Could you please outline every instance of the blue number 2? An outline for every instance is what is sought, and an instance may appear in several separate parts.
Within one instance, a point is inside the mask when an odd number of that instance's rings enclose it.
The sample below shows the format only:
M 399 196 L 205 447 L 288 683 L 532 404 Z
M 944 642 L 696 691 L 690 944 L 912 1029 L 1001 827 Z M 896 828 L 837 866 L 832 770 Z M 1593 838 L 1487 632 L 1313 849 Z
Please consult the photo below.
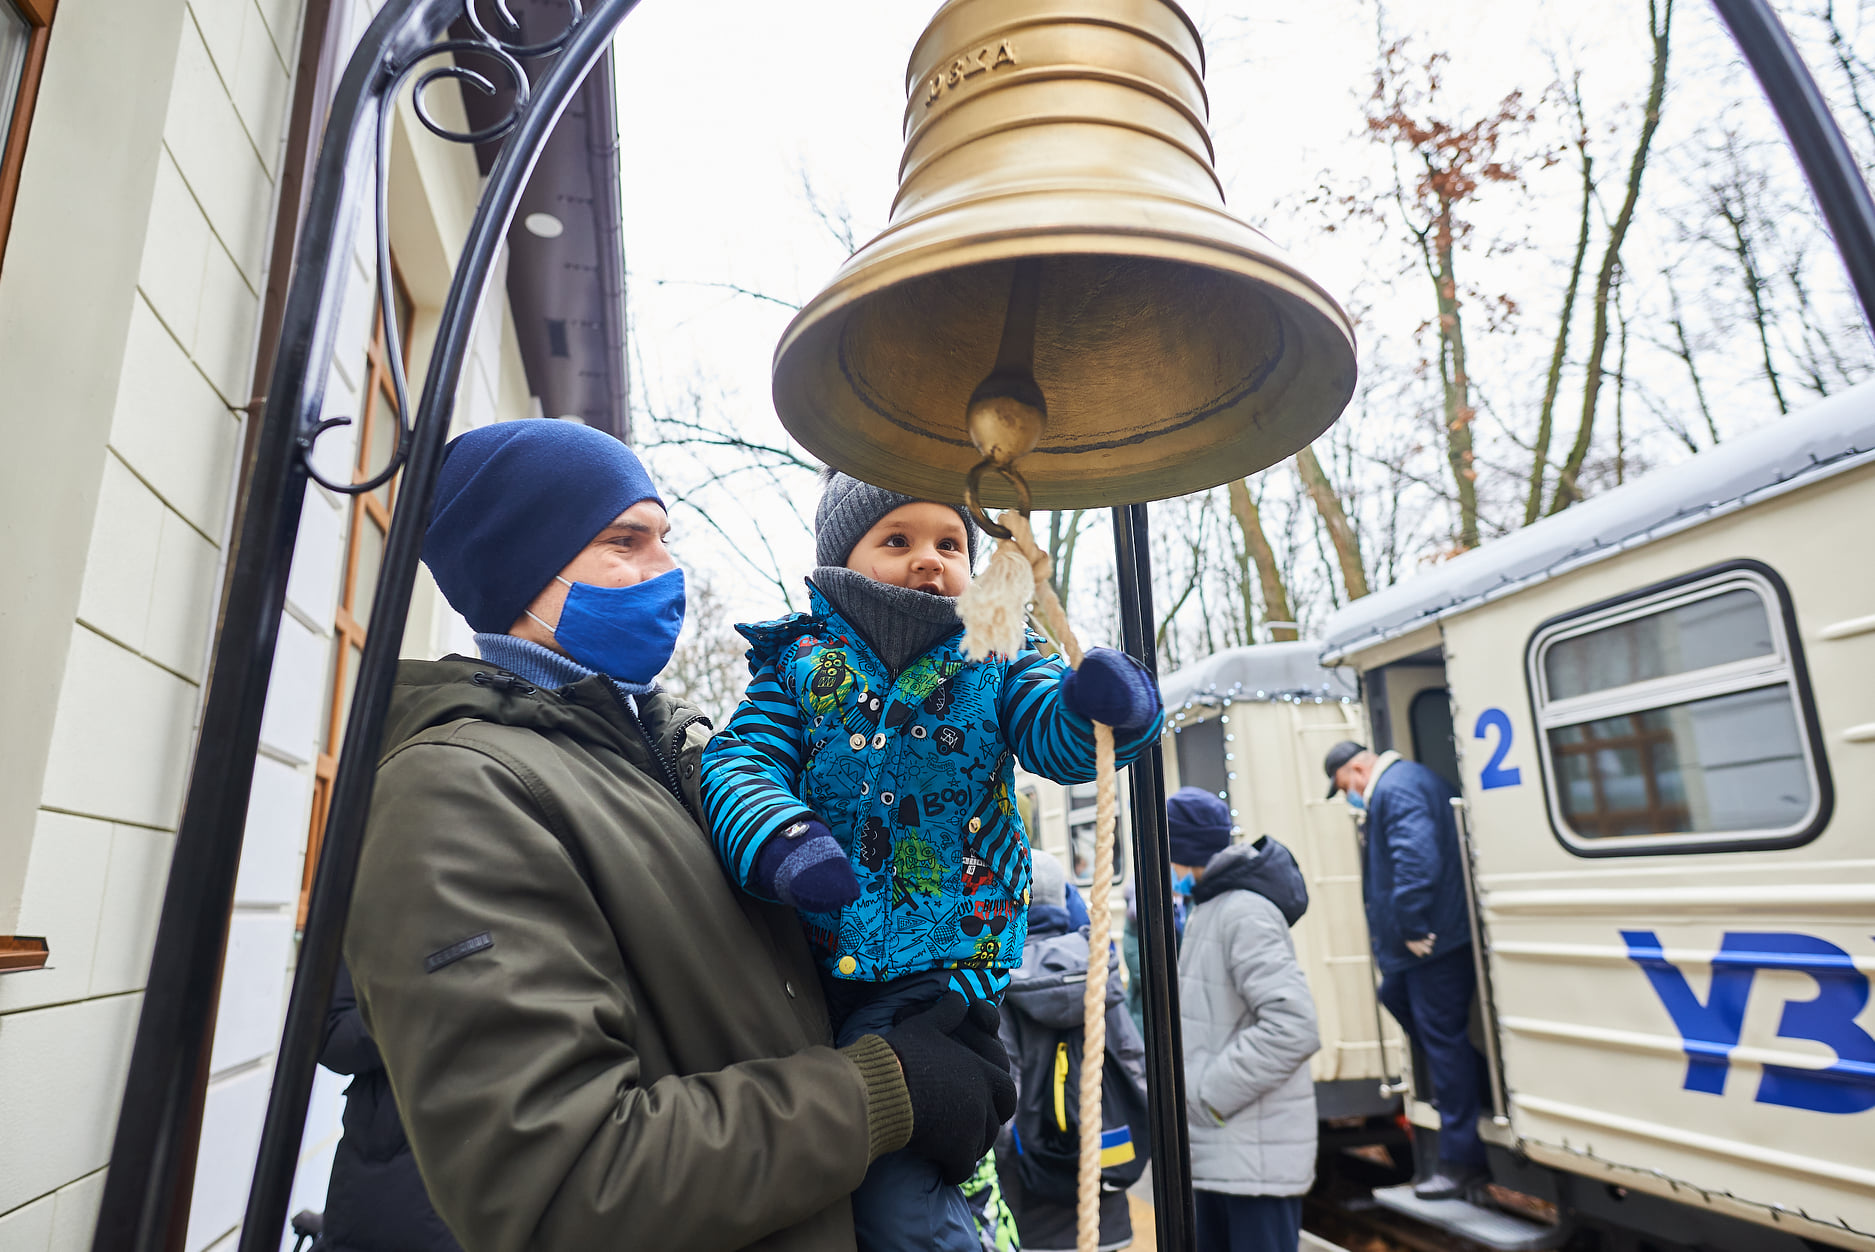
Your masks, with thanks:
M 1487 740 L 1489 730 L 1495 727 L 1500 733 L 1496 748 L 1480 774 L 1481 788 L 1487 790 L 1521 785 L 1521 770 L 1517 767 L 1505 768 L 1502 764 L 1511 747 L 1513 739 L 1513 727 L 1508 715 L 1500 708 L 1488 708 L 1481 713 L 1474 728 L 1474 739 Z

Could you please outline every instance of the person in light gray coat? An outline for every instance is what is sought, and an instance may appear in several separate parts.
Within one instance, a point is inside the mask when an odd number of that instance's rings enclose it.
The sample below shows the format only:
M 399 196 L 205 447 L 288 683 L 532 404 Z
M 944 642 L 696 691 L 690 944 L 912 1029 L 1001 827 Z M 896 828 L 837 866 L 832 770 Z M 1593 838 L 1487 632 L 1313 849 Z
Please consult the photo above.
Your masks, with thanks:
M 1205 863 L 1193 891 L 1193 907 L 1178 961 L 1197 1241 L 1199 1252 L 1293 1252 L 1298 1246 L 1303 1196 L 1312 1187 L 1317 1146 L 1317 1116 L 1308 1060 L 1320 1048 L 1315 1007 L 1288 931 L 1307 908 L 1307 889 L 1291 853 L 1266 835 L 1252 844 L 1227 847 Z

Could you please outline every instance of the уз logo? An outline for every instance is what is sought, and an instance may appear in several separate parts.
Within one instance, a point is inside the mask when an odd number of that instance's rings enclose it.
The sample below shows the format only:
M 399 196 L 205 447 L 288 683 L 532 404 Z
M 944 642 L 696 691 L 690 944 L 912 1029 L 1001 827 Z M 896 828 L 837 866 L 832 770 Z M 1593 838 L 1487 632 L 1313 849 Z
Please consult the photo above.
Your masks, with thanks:
M 1870 983 L 1848 952 L 1818 937 L 1793 933 L 1727 932 L 1711 962 L 1711 981 L 1705 1002 L 1694 993 L 1684 973 L 1667 959 L 1662 945 L 1653 931 L 1621 931 L 1630 959 L 1641 967 L 1681 1035 L 1688 1062 L 1683 1089 L 1722 1095 L 1729 1072 L 1730 1053 L 1739 1043 L 1752 984 L 1759 970 L 1794 970 L 1810 976 L 1819 988 L 1814 999 L 1786 1001 L 1779 1021 L 1777 1037 L 1813 1041 L 1833 1050 L 1837 1060 L 1825 1068 L 1803 1068 L 1765 1064 L 1755 1101 L 1824 1113 L 1853 1114 L 1875 1108 L 1875 1038 L 1854 1021 L 1870 1001 Z

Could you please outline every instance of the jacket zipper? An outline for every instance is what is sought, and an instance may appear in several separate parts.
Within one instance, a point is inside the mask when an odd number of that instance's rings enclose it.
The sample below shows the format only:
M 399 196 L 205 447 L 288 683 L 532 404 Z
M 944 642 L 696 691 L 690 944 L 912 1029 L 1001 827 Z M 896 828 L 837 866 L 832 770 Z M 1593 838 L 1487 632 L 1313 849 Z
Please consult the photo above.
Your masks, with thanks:
M 676 729 L 671 738 L 670 755 L 673 761 L 680 758 L 684 738 L 691 727 L 699 723 L 708 723 L 710 718 L 701 714 L 695 714 L 681 723 Z
M 683 796 L 675 770 L 655 738 L 650 735 L 641 717 L 619 691 L 615 683 L 607 676 L 605 685 L 620 709 L 640 731 L 641 738 L 660 767 L 665 786 L 687 813 L 691 812 L 690 806 Z

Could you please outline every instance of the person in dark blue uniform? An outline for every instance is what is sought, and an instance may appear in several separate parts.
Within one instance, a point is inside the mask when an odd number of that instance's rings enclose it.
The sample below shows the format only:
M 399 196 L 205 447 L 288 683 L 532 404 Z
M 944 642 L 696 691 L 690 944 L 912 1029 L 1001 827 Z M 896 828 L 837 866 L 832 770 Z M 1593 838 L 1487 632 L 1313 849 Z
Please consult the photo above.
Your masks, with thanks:
M 1379 997 L 1427 1061 L 1441 1124 L 1437 1169 L 1414 1188 L 1421 1199 L 1458 1199 L 1490 1179 L 1476 1125 L 1487 1081 L 1484 1061 L 1467 1035 L 1476 982 L 1451 785 L 1432 771 L 1391 751 L 1378 755 L 1358 743 L 1343 740 L 1329 751 L 1323 764 L 1330 783 L 1328 798 L 1344 792 L 1353 807 L 1365 810 L 1363 893 L 1371 946 L 1382 976 Z

